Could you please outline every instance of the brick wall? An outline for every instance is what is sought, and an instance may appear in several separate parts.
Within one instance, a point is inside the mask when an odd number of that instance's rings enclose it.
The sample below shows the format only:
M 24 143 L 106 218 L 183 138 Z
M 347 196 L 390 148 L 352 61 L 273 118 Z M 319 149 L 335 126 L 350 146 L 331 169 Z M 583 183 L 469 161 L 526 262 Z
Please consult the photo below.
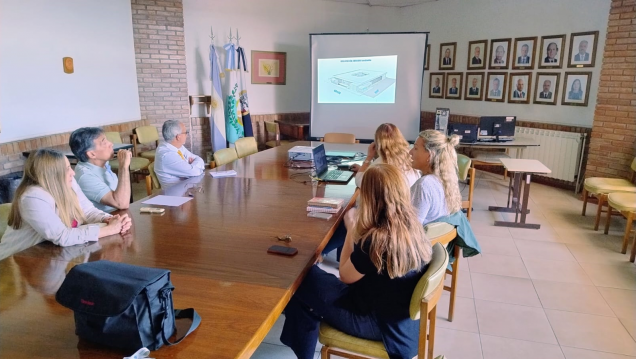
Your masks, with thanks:
M 163 123 L 169 119 L 181 120 L 189 129 L 189 107 L 186 70 L 183 10 L 182 0 L 131 0 L 134 41 L 141 116 L 160 130 Z M 209 131 L 204 131 L 198 119 L 193 119 L 191 133 L 187 145 L 189 149 L 191 140 L 194 153 L 202 155 L 210 148 L 210 138 Z
M 618 177 L 629 178 L 630 174 L 629 166 L 636 153 L 635 143 L 636 139 L 636 0 L 612 0 L 607 31 L 607 36 L 603 56 L 603 62 L 591 138 L 590 149 L 587 164 L 586 177 Z

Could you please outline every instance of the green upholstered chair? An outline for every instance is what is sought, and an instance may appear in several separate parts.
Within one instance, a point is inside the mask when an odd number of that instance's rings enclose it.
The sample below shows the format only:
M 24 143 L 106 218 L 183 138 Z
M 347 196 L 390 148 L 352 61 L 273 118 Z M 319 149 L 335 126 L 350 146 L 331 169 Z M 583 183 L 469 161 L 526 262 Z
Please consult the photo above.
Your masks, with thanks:
M 461 154 L 457 154 L 458 170 L 458 174 L 459 180 L 464 181 L 469 180 L 468 184 L 469 190 L 468 196 L 468 200 L 462 202 L 462 208 L 467 209 L 467 217 L 470 221 L 472 211 L 473 195 L 475 179 L 475 169 L 471 167 L 472 162 L 469 157 Z
M 357 141 L 354 134 L 346 133 L 326 133 L 324 137 L 320 140 L 326 143 L 345 143 L 350 144 L 359 143 L 359 139 Z
M 446 248 L 450 242 L 457 237 L 457 231 L 454 225 L 443 222 L 435 222 L 427 224 L 424 228 L 427 237 L 431 242 L 431 244 L 439 243 Z M 455 300 L 457 292 L 457 284 L 459 272 L 458 268 L 460 259 L 462 253 L 460 246 L 454 246 L 453 252 L 453 256 L 455 259 L 451 265 L 451 269 L 446 271 L 446 274 L 451 276 L 451 282 L 450 286 L 444 286 L 444 290 L 448 291 L 450 295 L 448 318 L 449 323 L 453 321 Z
M 136 157 L 140 157 L 148 159 L 152 162 L 154 161 L 156 150 L 159 144 L 159 136 L 157 128 L 153 126 L 141 126 L 133 129 L 133 133 L 131 138 L 131 142 L 134 147 L 134 151 L 133 155 Z M 148 146 L 155 145 L 155 149 L 143 151 L 137 146 L 141 144 Z
M 158 179 L 154 170 L 154 162 L 153 162 L 148 165 L 148 170 L 149 174 L 145 177 L 147 194 L 149 197 L 152 193 L 152 189 L 160 189 L 161 187 L 160 183 Z
M 289 143 L 291 141 L 284 140 L 280 140 L 280 128 L 278 123 L 269 121 L 264 121 L 266 146 L 267 148 L 271 148 L 279 146 L 283 144 Z M 270 136 L 274 135 L 274 140 L 270 140 Z
M 433 246 L 432 259 L 427 270 L 420 279 L 412 295 L 410 306 L 410 317 L 414 320 L 420 319 L 420 325 L 418 359 L 433 358 L 435 333 L 436 305 L 441 295 L 444 284 L 445 271 L 449 261 L 449 257 L 445 248 L 439 243 Z M 368 357 L 381 358 L 389 358 L 382 342 L 371 341 L 351 336 L 336 329 L 323 322 L 320 326 L 319 333 L 319 340 L 323 345 L 321 353 L 321 359 L 328 359 L 332 355 L 353 359 Z M 430 330 L 428 327 L 430 319 Z
M 598 230 L 603 206 L 607 203 L 609 193 L 621 192 L 626 193 L 636 193 L 636 185 L 634 185 L 634 181 L 636 178 L 636 158 L 634 158 L 631 164 L 632 175 L 630 180 L 619 178 L 610 178 L 594 177 L 586 178 L 584 182 L 582 197 L 583 197 L 583 204 L 582 215 L 585 216 L 587 204 L 590 196 L 596 197 L 598 200 L 597 214 L 596 215 L 594 230 Z
M 244 137 L 239 139 L 235 143 L 235 147 L 238 158 L 242 158 L 258 152 L 258 148 L 257 143 L 254 137 Z
M 226 148 L 217 151 L 213 153 L 215 163 L 217 167 L 221 166 L 234 161 L 238 159 L 237 151 L 233 148 Z
M 615 192 L 608 194 L 607 199 L 608 207 L 605 228 L 605 234 L 608 234 L 609 227 L 612 214 L 612 209 L 615 209 L 627 219 L 621 252 L 621 253 L 625 254 L 627 250 L 629 240 L 631 236 L 633 222 L 636 218 L 636 193 Z M 636 258 L 636 238 L 630 255 L 630 262 L 634 263 Z
M 150 160 L 146 158 L 138 157 L 132 157 L 130 164 L 130 172 L 132 173 L 137 172 L 142 170 L 146 170 L 150 162 Z M 119 132 L 105 132 L 106 138 L 114 144 L 123 144 Z M 116 159 L 112 159 L 114 160 L 109 161 L 110 166 L 113 171 L 117 172 L 119 168 L 119 161 Z
M 482 151 L 471 151 L 471 158 L 473 166 L 499 166 L 503 167 L 501 160 L 503 158 L 511 158 L 506 152 Z M 504 166 L 504 174 L 503 178 L 506 179 L 507 175 L 507 170 Z
M 5 203 L 4 204 L 0 204 L 0 241 L 7 228 L 8 224 L 8 217 L 11 210 L 12 203 Z

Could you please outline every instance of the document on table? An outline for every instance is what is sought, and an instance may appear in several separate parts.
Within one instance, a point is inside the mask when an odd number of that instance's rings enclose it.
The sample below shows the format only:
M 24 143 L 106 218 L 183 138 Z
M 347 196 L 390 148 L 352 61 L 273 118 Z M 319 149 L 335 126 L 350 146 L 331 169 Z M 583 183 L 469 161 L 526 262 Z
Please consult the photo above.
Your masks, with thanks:
M 158 205 L 169 206 L 180 206 L 193 199 L 191 197 L 171 196 L 162 195 L 158 195 L 141 203 L 146 204 Z
M 225 171 L 221 171 L 209 172 L 212 177 L 214 178 L 227 177 L 236 176 L 237 174 L 238 173 L 234 170 L 229 170 Z

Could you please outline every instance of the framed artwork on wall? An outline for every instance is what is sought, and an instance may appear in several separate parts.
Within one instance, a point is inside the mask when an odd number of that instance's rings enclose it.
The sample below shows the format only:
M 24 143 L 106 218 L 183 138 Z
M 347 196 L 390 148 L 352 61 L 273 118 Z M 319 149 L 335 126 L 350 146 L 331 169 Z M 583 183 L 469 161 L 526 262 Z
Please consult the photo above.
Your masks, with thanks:
M 446 84 L 445 94 L 444 99 L 453 99 L 460 100 L 462 92 L 462 79 L 463 75 L 460 71 L 455 73 L 447 73 L 445 82 Z
M 506 94 L 507 73 L 503 72 L 489 72 L 487 75 L 487 87 L 485 97 L 486 101 L 497 102 L 504 102 Z
M 475 41 L 470 41 L 468 46 L 467 67 L 468 70 L 477 70 L 486 69 L 487 60 L 488 52 L 488 40 L 479 40 Z
M 455 55 L 457 42 L 451 43 L 444 43 L 440 44 L 439 66 L 439 70 L 454 70 L 455 66 Z
M 565 39 L 566 35 L 552 35 L 550 36 L 545 36 L 541 37 L 540 55 L 538 68 L 543 69 L 549 69 L 562 68 L 563 52 L 563 48 L 565 44 Z
M 251 84 L 261 84 L 284 85 L 286 84 L 286 52 L 254 51 L 251 52 Z
M 466 88 L 464 94 L 464 100 L 468 100 L 479 101 L 483 100 L 483 88 L 485 73 L 483 72 L 477 72 L 473 73 L 466 73 Z
M 533 104 L 556 105 L 558 96 L 560 73 L 553 73 L 537 72 L 536 77 L 535 85 L 536 89 L 534 93 Z
M 508 69 L 509 65 L 511 38 L 505 39 L 494 39 L 490 41 L 490 52 L 489 69 Z
M 568 67 L 572 68 L 593 67 L 595 66 L 596 51 L 599 32 L 597 31 L 590 32 L 572 33 L 570 36 L 569 54 Z
M 444 92 L 444 87 L 445 73 L 441 72 L 435 73 L 430 73 L 429 92 L 429 98 L 443 98 Z
M 520 72 L 518 73 L 510 73 L 510 84 L 508 98 L 508 103 L 525 104 L 529 104 L 531 95 L 531 90 L 532 72 Z
M 562 105 L 579 106 L 588 106 L 588 101 L 592 72 L 566 72 L 564 79 L 564 87 L 562 93 Z
M 526 69 L 534 69 L 536 48 L 537 41 L 537 37 L 527 37 L 523 38 L 515 38 L 514 46 L 513 59 L 513 64 L 512 68 L 521 70 Z

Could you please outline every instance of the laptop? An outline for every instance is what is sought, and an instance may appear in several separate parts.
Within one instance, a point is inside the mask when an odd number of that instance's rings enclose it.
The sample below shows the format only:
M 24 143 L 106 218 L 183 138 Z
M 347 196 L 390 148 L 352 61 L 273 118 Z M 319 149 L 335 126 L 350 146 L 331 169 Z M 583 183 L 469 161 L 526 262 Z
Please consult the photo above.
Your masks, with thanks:
M 329 151 L 325 153 L 327 157 L 336 157 L 353 158 L 356 156 L 356 152 L 342 151 Z
M 448 131 L 449 135 L 455 134 L 460 137 L 460 143 L 465 144 L 473 144 L 477 142 L 478 138 L 478 126 L 476 125 L 460 123 L 450 123 L 448 126 Z
M 322 144 L 312 149 L 314 163 L 316 168 L 317 178 L 323 181 L 341 183 L 346 183 L 353 177 L 354 173 L 350 171 L 332 170 L 328 170 L 328 164 L 326 158 L 326 154 L 324 144 Z

